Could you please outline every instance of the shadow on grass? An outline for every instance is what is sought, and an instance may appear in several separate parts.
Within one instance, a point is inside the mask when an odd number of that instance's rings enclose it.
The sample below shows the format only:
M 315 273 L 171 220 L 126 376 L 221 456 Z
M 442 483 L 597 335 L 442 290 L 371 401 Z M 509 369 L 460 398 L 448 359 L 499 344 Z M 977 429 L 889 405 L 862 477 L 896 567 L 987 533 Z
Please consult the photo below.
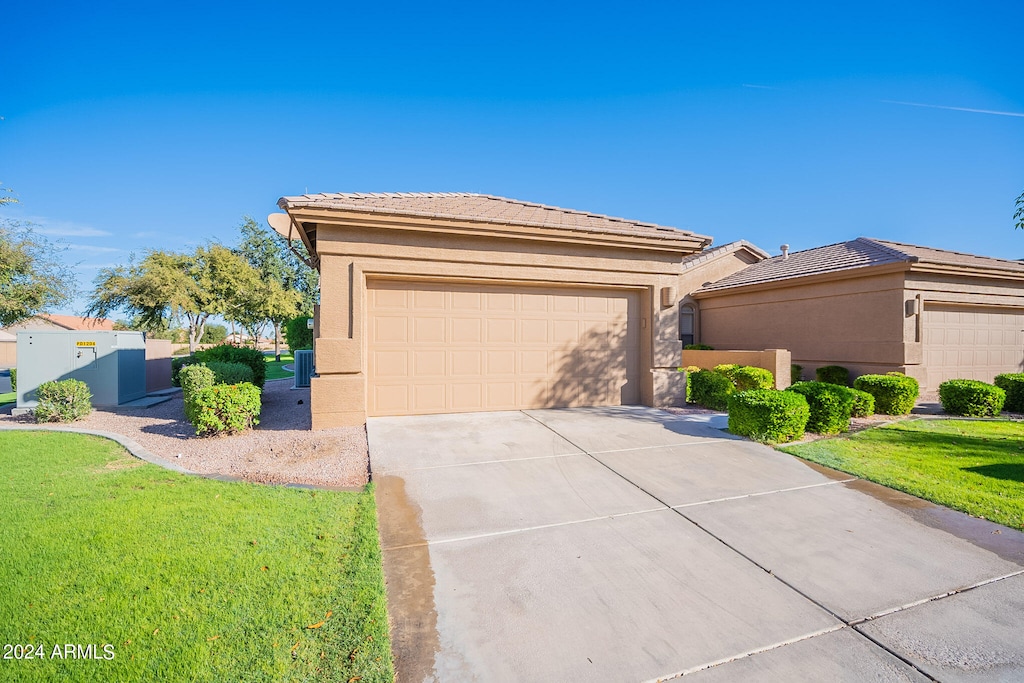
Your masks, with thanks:
M 964 471 L 976 473 L 988 477 L 1003 480 L 1024 483 L 1024 463 L 997 463 L 995 464 L 964 468 Z

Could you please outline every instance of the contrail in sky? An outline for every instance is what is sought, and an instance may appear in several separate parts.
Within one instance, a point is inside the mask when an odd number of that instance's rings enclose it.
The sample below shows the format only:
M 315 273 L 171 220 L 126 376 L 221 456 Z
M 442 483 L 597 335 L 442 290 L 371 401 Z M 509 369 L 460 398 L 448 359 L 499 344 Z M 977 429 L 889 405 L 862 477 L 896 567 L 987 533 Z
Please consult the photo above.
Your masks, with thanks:
M 1024 118 L 1024 113 L 990 110 L 960 107 L 938 105 L 912 102 L 898 101 L 882 100 L 883 103 L 887 103 L 900 105 L 940 109 L 975 113 L 979 113 Z

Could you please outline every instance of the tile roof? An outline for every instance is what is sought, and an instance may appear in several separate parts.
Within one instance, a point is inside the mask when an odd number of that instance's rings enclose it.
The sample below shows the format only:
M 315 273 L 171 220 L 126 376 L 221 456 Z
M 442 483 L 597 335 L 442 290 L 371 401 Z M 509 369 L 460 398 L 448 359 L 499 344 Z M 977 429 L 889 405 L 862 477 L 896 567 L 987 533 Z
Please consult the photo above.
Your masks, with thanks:
M 681 269 L 684 271 L 696 267 L 717 257 L 744 248 L 756 255 L 761 259 L 766 259 L 771 258 L 769 254 L 755 245 L 744 240 L 738 240 L 733 242 L 713 248 L 709 248 L 686 257 L 681 262 Z
M 49 314 L 39 314 L 38 317 L 70 330 L 83 331 L 113 331 L 114 327 L 113 321 L 102 318 L 92 318 L 76 316 Z
M 468 193 L 333 193 L 283 197 L 277 202 L 282 209 L 305 208 L 341 209 L 360 212 L 482 222 L 498 224 L 573 230 L 584 232 L 617 234 L 660 239 L 691 242 L 695 239 L 711 243 L 710 237 L 671 227 L 544 205 L 484 194 Z
M 730 276 L 704 286 L 699 291 L 713 291 L 833 272 L 897 263 L 927 263 L 983 269 L 1012 271 L 1024 275 L 1024 263 L 888 241 L 861 237 L 854 240 L 791 253 L 787 258 L 776 256 L 754 264 Z

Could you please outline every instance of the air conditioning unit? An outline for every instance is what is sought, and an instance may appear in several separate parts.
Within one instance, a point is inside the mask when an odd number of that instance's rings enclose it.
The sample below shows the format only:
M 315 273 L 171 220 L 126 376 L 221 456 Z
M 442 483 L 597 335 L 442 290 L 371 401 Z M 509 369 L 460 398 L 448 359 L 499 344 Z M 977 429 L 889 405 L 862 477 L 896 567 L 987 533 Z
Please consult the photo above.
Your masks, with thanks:
M 312 350 L 296 350 L 294 353 L 294 388 L 310 387 L 310 379 L 314 372 L 314 354 Z

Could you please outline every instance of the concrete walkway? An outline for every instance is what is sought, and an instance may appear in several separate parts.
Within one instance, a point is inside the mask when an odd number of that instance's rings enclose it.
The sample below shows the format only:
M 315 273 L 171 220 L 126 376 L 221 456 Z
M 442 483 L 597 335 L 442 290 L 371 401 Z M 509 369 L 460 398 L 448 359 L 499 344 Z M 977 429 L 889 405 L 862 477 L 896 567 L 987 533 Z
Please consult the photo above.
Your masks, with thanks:
M 679 416 L 648 408 L 622 407 L 370 419 L 367 426 L 377 492 L 397 669 L 400 681 L 649 681 L 687 675 L 687 680 L 976 681 L 1024 679 L 1024 534 L 955 513 L 728 435 L 720 416 Z

